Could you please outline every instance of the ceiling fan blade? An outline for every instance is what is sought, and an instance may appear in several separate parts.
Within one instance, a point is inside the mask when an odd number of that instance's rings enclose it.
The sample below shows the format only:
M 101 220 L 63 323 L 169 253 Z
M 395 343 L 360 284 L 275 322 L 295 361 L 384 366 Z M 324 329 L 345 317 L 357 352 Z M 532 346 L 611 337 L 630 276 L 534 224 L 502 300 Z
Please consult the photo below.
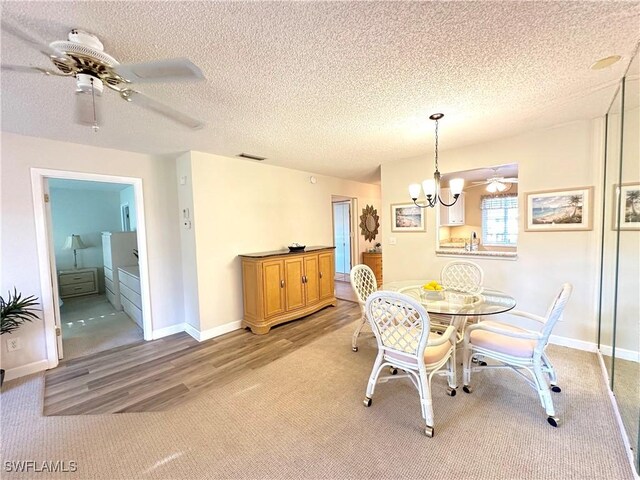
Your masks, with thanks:
M 113 68 L 116 74 L 133 83 L 173 82 L 178 81 L 191 81 L 205 79 L 200 68 L 184 57 L 175 59 L 170 59 L 131 64 L 122 64 L 118 65 Z
M 121 92 L 121 97 L 130 102 L 159 114 L 171 120 L 187 127 L 195 130 L 203 128 L 204 124 L 203 123 L 164 104 L 150 98 L 134 90 L 125 90 Z
M 490 181 L 475 181 L 471 182 L 472 184 L 481 185 L 490 183 Z
M 512 178 L 502 178 L 501 181 L 507 183 L 518 183 L 518 178 L 514 178 L 516 177 Z
M 5 64 L 0 65 L 1 70 L 6 71 L 11 71 L 23 73 L 36 73 L 41 75 L 45 75 L 66 76 L 52 70 L 49 70 L 45 68 L 39 67 L 19 65 Z
M 77 124 L 88 126 L 92 126 L 96 131 L 101 122 L 101 95 L 99 95 L 97 91 L 93 95 L 91 91 L 82 91 L 76 90 L 75 119 Z
M 47 56 L 52 56 L 60 58 L 68 58 L 65 54 L 53 48 L 48 44 L 27 31 L 22 27 L 17 25 L 13 22 L 5 18 L 1 22 L 1 28 L 40 52 Z

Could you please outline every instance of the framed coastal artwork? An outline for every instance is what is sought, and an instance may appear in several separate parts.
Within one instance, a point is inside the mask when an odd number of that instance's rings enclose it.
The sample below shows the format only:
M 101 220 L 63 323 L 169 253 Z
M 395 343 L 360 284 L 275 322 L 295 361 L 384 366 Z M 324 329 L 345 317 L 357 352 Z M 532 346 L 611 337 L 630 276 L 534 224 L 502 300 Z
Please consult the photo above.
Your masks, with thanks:
M 619 218 L 621 219 L 620 230 L 640 230 L 640 183 L 628 183 L 622 184 L 619 188 L 617 185 L 614 189 L 613 210 L 614 208 L 613 224 L 612 228 L 616 229 L 618 217 L 614 214 L 618 204 L 618 191 L 621 197 L 620 202 L 620 214 Z
M 392 219 L 391 231 L 396 232 L 425 232 L 425 219 L 424 210 L 413 204 L 410 203 L 406 204 L 391 204 L 391 221 Z
M 526 203 L 525 214 L 525 231 L 561 231 L 592 230 L 593 208 L 593 186 L 558 190 L 551 190 L 535 192 L 529 192 L 525 194 Z

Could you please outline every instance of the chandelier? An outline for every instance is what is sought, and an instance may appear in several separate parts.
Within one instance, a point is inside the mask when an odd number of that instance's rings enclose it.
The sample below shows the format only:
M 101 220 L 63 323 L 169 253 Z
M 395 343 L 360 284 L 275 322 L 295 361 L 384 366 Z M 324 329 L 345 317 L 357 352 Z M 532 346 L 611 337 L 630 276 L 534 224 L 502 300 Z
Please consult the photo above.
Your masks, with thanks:
M 433 175 L 433 179 L 427 179 L 422 182 L 422 186 L 419 184 L 411 184 L 409 187 L 409 192 L 414 204 L 421 208 L 433 208 L 439 203 L 447 207 L 453 206 L 457 201 L 462 191 L 464 184 L 464 180 L 460 178 L 451 179 L 449 184 L 450 192 L 453 197 L 453 202 L 449 203 L 442 199 L 441 192 L 440 181 L 441 175 L 438 169 L 438 121 L 445 115 L 441 113 L 431 114 L 429 118 L 435 121 L 435 171 Z M 417 202 L 420 195 L 422 189 L 426 200 L 423 204 Z

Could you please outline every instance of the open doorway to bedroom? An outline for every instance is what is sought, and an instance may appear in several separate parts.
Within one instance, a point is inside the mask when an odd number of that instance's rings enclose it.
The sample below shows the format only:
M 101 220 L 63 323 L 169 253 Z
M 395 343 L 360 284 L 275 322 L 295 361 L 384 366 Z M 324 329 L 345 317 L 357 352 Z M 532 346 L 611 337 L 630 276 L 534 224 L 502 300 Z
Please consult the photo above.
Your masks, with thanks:
M 52 178 L 48 179 L 49 199 L 51 215 L 50 231 L 53 245 L 53 257 L 58 284 L 61 345 L 58 357 L 67 360 L 89 355 L 113 348 L 142 341 L 144 337 L 141 311 L 138 258 L 137 217 L 133 185 L 126 184 Z

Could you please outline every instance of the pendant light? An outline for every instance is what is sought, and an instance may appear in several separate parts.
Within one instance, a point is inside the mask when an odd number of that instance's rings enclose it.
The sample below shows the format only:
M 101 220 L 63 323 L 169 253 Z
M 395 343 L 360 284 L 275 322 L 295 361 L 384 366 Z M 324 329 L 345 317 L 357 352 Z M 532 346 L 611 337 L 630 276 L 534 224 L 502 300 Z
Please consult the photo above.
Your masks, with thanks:
M 446 203 L 442 198 L 440 194 L 441 189 L 440 182 L 441 175 L 438 169 L 438 123 L 445 115 L 441 113 L 431 114 L 429 118 L 435 121 L 435 171 L 433 175 L 433 179 L 427 179 L 422 182 L 422 188 L 420 184 L 410 184 L 409 189 L 410 196 L 415 205 L 421 208 L 433 208 L 439 203 L 447 207 L 453 206 L 457 201 L 462 191 L 464 184 L 464 180 L 460 178 L 451 179 L 449 184 L 450 190 L 454 200 L 450 203 Z M 423 204 L 417 202 L 420 195 L 422 189 L 426 200 Z

